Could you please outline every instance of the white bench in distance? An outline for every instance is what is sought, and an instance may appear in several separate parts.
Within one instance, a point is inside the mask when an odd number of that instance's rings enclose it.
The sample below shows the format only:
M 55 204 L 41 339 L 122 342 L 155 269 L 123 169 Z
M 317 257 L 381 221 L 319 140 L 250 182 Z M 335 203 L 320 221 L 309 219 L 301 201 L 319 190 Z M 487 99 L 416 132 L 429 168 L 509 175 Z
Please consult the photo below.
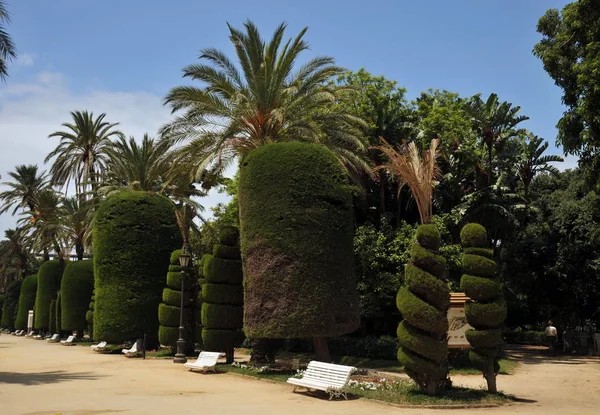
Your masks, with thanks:
M 356 369 L 355 367 L 326 363 L 315 361 L 311 361 L 303 375 L 302 378 L 289 378 L 286 382 L 295 386 L 293 392 L 295 392 L 298 387 L 302 387 L 308 390 L 322 390 L 330 394 L 330 400 L 334 397 L 343 397 L 347 400 L 347 396 L 343 389 L 347 385 L 351 375 Z
M 61 340 L 60 343 L 65 346 L 71 346 L 75 345 L 74 341 L 73 343 L 74 337 L 75 336 L 71 335 L 65 340 Z
M 126 356 L 130 354 L 134 354 L 137 353 L 137 343 L 136 341 L 130 349 L 122 349 L 122 354 L 123 352 Z
M 184 366 L 190 369 L 190 371 L 195 369 L 198 370 L 211 370 L 216 373 L 216 364 L 221 354 L 220 352 L 212 352 L 202 351 L 199 355 L 197 360 L 192 363 L 185 363 Z
M 103 349 L 107 346 L 107 342 L 105 341 L 103 341 L 99 343 L 94 345 L 91 345 L 92 350 L 95 351 L 99 351 Z
M 55 343 L 59 341 L 60 340 L 59 335 L 60 334 L 53 334 L 51 338 L 47 341 L 50 343 Z

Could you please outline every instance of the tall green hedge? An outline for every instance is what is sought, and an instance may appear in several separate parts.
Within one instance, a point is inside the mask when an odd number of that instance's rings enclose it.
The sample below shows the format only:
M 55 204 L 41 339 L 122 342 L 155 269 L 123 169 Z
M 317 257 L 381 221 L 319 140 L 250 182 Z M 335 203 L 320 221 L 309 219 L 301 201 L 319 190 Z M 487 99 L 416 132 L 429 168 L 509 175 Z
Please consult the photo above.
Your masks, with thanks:
M 0 323 L 2 320 L 2 315 L 4 302 L 4 298 L 5 298 L 3 294 L 0 294 Z
M 330 150 L 322 146 L 297 142 L 268 144 L 250 152 L 241 162 L 239 190 L 241 246 L 244 276 L 244 321 L 246 335 L 253 338 L 296 338 L 338 336 L 354 331 L 359 325 L 359 309 L 353 258 L 353 222 L 352 195 L 345 170 Z M 218 269 L 228 269 L 231 259 L 220 258 L 214 265 Z M 233 283 L 231 278 L 217 282 Z
M 52 334 L 58 333 L 56 322 L 57 322 L 56 318 L 57 312 L 57 300 L 53 298 L 50 303 L 49 313 L 51 317 L 49 323 L 49 325 L 48 332 Z
M 63 270 L 63 264 L 58 260 L 51 260 L 43 263 L 38 272 L 38 278 L 34 318 L 34 328 L 46 333 L 50 326 L 50 302 L 57 297 L 57 293 L 60 289 L 61 281 Z
M 158 345 L 158 330 L 159 326 L 157 310 L 161 300 L 164 283 L 164 278 L 169 266 L 169 259 L 172 251 L 181 245 L 181 236 L 176 221 L 173 203 L 165 197 L 154 193 L 127 191 L 123 191 L 112 195 L 99 206 L 96 214 L 93 232 L 94 248 L 95 294 L 93 320 L 94 339 L 115 343 L 134 340 L 147 334 L 147 347 L 154 347 Z
M 92 296 L 85 316 L 87 324 L 88 324 L 88 332 L 93 338 L 93 320 L 94 316 L 95 300 L 95 291 L 93 288 L 92 292 Z
M 466 331 L 466 337 L 472 347 L 469 354 L 472 364 L 482 371 L 488 385 L 489 392 L 497 392 L 496 381 L 496 376 L 499 370 L 499 361 L 502 342 L 502 329 L 507 313 L 507 307 L 502 294 L 502 286 L 495 276 L 496 266 L 492 250 L 487 248 L 487 234 L 485 228 L 478 224 L 473 223 L 465 225 L 461 232 L 461 241 L 464 249 L 463 262 L 464 274 L 461 279 L 461 287 L 471 300 L 466 304 L 465 311 L 466 321 L 474 328 Z
M 92 260 L 84 260 L 82 261 L 73 261 L 68 263 L 64 272 L 61 285 L 61 328 L 66 331 L 83 330 L 87 328 L 86 316 L 94 287 L 94 272 Z
M 60 333 L 65 330 L 62 326 L 62 293 L 58 291 L 56 302 L 55 311 L 54 315 L 51 315 L 51 318 L 54 318 L 55 324 L 56 333 Z
M 28 329 L 27 324 L 28 322 L 29 310 L 33 310 L 36 300 L 38 277 L 36 273 L 25 278 L 21 286 L 17 316 L 15 320 L 15 328 L 18 330 L 24 330 Z
M 242 279 L 237 277 L 242 273 L 242 262 L 238 243 L 239 233 L 235 227 L 224 227 L 220 232 L 220 244 L 214 245 L 213 254 L 205 257 L 203 274 L 206 282 L 202 285 L 202 296 L 201 317 L 203 346 L 205 350 L 211 351 L 226 352 L 226 363 L 233 363 L 234 348 L 240 346 L 244 339 L 243 324 L 243 292 Z M 217 265 L 223 261 L 228 264 L 225 268 Z
M 176 343 L 179 337 L 179 327 L 181 308 L 181 268 L 179 264 L 179 257 L 181 253 L 181 249 L 177 249 L 171 253 L 170 260 L 169 271 L 167 274 L 167 286 L 163 289 L 162 296 L 162 302 L 159 306 L 158 311 L 158 317 L 160 325 L 158 335 L 160 344 L 164 346 L 170 346 L 175 353 L 176 349 Z M 193 349 L 195 338 L 193 316 L 190 309 L 192 305 L 192 291 L 195 285 L 195 276 L 187 274 L 184 283 L 184 292 L 183 296 L 184 304 L 184 338 L 186 341 L 186 348 L 189 350 Z M 192 271 L 194 267 L 190 267 L 188 271 Z M 176 274 L 176 279 L 172 274 Z M 178 285 L 174 282 L 175 278 Z
M 405 367 L 406 373 L 428 394 L 435 395 L 446 386 L 448 377 L 447 358 L 448 353 L 447 342 L 448 321 L 447 316 L 450 300 L 450 294 L 445 275 L 446 261 L 438 252 L 441 242 L 440 232 L 433 224 L 423 224 L 416 230 L 416 239 L 413 244 L 410 261 L 405 268 L 405 284 L 399 291 L 397 297 L 397 305 L 404 319 L 400 324 L 397 331 L 399 343 L 398 358 Z
M 2 312 L 2 318 L 0 322 L 0 326 L 7 329 L 14 330 L 15 328 L 15 318 L 17 313 L 20 291 L 23 280 L 18 280 L 10 283 L 7 288 L 4 301 Z

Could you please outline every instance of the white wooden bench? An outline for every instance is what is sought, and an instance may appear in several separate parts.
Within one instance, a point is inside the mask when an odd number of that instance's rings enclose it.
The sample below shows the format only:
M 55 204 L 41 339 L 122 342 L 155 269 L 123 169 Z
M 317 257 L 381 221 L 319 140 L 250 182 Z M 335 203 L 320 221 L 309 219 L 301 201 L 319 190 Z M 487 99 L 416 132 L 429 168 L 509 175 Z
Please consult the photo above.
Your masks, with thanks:
M 53 334 L 51 338 L 47 341 L 50 343 L 55 343 L 59 341 L 60 340 L 59 335 L 60 334 Z
M 202 351 L 199 355 L 197 360 L 193 363 L 186 363 L 183 365 L 191 370 L 197 369 L 198 370 L 211 370 L 216 373 L 216 364 L 221 354 L 220 352 L 212 352 Z
M 308 390 L 322 390 L 330 394 L 330 400 L 334 397 L 343 397 L 347 400 L 347 396 L 343 389 L 347 385 L 352 373 L 356 368 L 348 366 L 332 364 L 315 361 L 311 361 L 303 375 L 302 378 L 289 378 L 286 382 L 295 386 L 293 392 L 295 392 L 298 387 L 302 387 Z
M 107 342 L 105 341 L 103 341 L 99 343 L 94 345 L 91 345 L 92 350 L 95 351 L 101 351 L 107 346 Z
M 130 349 L 122 349 L 122 354 L 123 352 L 126 356 L 137 353 L 137 340 Z
M 65 340 L 61 340 L 60 343 L 65 346 L 73 346 L 76 344 L 72 341 L 76 338 L 72 335 Z

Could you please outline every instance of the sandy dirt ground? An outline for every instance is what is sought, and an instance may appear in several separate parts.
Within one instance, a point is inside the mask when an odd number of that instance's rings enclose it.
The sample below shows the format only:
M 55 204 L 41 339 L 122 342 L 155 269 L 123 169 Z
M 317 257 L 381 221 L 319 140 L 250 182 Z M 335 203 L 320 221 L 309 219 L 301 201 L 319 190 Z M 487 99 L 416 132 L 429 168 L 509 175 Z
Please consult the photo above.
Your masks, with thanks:
M 0 338 L 0 415 L 22 415 L 171 414 L 259 414 L 263 415 L 296 414 L 387 414 L 391 413 L 428 415 L 444 413 L 495 414 L 600 414 L 600 359 L 579 357 L 555 358 L 528 353 L 518 357 L 523 359 L 523 364 L 514 375 L 499 376 L 498 388 L 521 399 L 523 403 L 492 409 L 459 409 L 447 410 L 415 408 L 397 408 L 362 399 L 345 401 L 329 401 L 308 395 L 293 393 L 290 385 L 273 383 L 229 374 L 199 374 L 190 372 L 168 360 L 148 359 L 128 359 L 122 356 L 95 354 L 87 347 L 78 346 L 70 347 L 2 334 Z M 484 385 L 480 376 L 454 376 L 453 383 L 471 386 Z

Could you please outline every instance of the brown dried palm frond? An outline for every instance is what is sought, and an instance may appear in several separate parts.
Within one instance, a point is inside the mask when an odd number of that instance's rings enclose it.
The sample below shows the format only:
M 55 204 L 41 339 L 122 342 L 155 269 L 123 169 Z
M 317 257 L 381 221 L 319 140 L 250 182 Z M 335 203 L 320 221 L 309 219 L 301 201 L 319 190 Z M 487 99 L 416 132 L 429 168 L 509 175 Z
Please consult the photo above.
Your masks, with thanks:
M 431 141 L 429 150 L 423 152 L 422 157 L 415 143 L 403 141 L 399 151 L 382 138 L 381 139 L 382 145 L 370 147 L 379 150 L 389 158 L 389 163 L 376 166 L 373 171 L 386 170 L 394 176 L 399 182 L 399 192 L 404 185 L 408 185 L 417 205 L 420 217 L 422 223 L 429 223 L 432 215 L 432 197 L 433 191 L 436 181 L 440 176 L 440 170 L 437 164 L 439 139 L 435 139 Z

